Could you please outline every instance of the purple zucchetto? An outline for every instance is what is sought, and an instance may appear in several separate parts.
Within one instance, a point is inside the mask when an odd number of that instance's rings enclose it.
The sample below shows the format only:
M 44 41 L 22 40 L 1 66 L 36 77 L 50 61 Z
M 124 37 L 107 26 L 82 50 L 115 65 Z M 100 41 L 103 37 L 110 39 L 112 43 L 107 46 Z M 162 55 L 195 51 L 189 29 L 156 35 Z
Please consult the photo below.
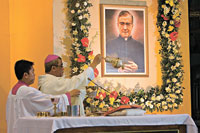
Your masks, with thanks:
M 54 60 L 58 59 L 60 57 L 56 55 L 48 55 L 45 60 L 45 64 Z

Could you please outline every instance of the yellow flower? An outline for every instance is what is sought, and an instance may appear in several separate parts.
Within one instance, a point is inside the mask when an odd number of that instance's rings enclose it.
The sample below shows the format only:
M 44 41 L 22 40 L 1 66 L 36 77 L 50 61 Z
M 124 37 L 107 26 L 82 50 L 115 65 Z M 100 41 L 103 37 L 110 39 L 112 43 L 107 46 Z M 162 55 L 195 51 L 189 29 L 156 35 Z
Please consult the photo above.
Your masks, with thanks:
M 180 94 L 180 92 L 182 91 L 178 90 L 174 93 Z
M 172 105 L 175 107 L 177 107 L 177 104 L 175 103 Z
M 86 64 L 80 68 L 83 70 L 86 70 L 88 67 L 88 65 Z
M 166 32 L 165 37 L 168 38 L 169 36 L 168 32 L 167 34 Z
M 174 59 L 175 58 L 172 54 L 171 56 L 170 54 L 169 59 Z
M 157 96 L 156 99 L 158 101 L 160 101 L 161 97 L 159 96 Z
M 99 104 L 99 100 L 95 101 L 94 105 L 97 106 Z
M 174 4 L 173 0 L 170 0 L 169 3 L 169 4 L 172 8 L 174 5 Z
M 84 14 L 84 18 L 89 18 L 89 15 L 88 14 Z
M 169 94 L 171 98 L 176 98 L 176 95 L 174 94 Z
M 89 82 L 88 86 L 94 86 L 96 85 L 92 82 Z
M 89 103 L 93 100 L 91 98 L 87 98 L 86 102 Z
M 73 59 L 76 61 L 79 59 L 75 58 Z
M 161 103 L 157 103 L 156 106 L 159 108 L 161 105 Z
M 101 109 L 105 106 L 105 102 L 101 102 L 99 106 L 100 109 L 101 107 Z
M 168 31 L 172 31 L 174 28 L 174 27 L 170 25 L 168 28 Z
M 151 98 L 152 101 L 155 101 L 156 99 L 155 95 L 154 97 L 153 95 Z
M 113 104 L 115 100 L 115 98 L 114 97 L 110 97 L 109 100 L 110 101 L 110 105 L 114 105 Z
M 88 58 L 89 60 L 93 60 L 94 59 L 94 55 L 89 55 Z
M 85 29 L 85 26 L 83 25 L 81 25 L 80 29 L 83 30 Z

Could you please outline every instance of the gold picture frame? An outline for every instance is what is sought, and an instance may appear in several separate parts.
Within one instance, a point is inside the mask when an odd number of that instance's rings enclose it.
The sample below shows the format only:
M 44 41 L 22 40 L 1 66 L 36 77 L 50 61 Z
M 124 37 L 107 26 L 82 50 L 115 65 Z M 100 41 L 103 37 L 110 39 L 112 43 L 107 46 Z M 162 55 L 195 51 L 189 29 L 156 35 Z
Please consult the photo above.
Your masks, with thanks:
M 147 19 L 147 6 L 141 6 L 119 5 L 114 5 L 100 4 L 100 24 L 101 34 L 100 38 L 101 42 L 101 53 L 104 58 L 108 57 L 112 59 L 116 59 L 122 62 L 123 62 L 121 66 L 116 66 L 116 64 L 113 64 L 113 61 L 103 60 L 101 64 L 102 71 L 101 72 L 102 77 L 147 77 L 149 74 L 148 52 Z M 126 18 L 129 14 L 131 16 L 131 20 Z

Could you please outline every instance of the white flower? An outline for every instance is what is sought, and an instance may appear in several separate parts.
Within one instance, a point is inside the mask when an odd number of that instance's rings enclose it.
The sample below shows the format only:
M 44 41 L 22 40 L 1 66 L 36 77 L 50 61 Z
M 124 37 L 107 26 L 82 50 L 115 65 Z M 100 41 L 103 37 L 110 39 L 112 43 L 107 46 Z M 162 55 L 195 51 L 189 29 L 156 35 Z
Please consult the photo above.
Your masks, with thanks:
M 140 98 L 140 102 L 144 102 L 144 99 L 142 98 Z
M 176 80 L 178 79 L 174 78 L 172 80 L 174 83 L 178 81 Z
M 156 99 L 158 101 L 160 101 L 161 97 L 159 96 L 157 96 Z
M 167 24 L 166 20 L 165 22 L 164 20 L 162 24 L 163 26 L 164 28 Z
M 75 66 L 72 70 L 75 72 L 79 71 L 78 70 L 77 66 L 76 68 Z
M 167 93 L 171 92 L 171 90 L 168 86 L 166 89 L 165 87 L 166 92 L 169 92 Z
M 79 20 L 82 20 L 83 17 L 81 16 L 83 15 L 79 16 Z
M 76 23 L 72 23 L 72 26 L 76 26 Z
M 175 84 L 178 86 L 179 88 L 181 85 L 179 82 Z
M 77 4 L 74 6 L 78 8 L 80 5 L 79 3 L 75 3 Z
M 152 102 L 153 101 L 146 101 L 145 104 L 146 106 L 150 106 Z
M 171 66 L 172 71 L 176 69 L 176 67 L 175 66 Z
M 174 93 L 180 94 L 180 92 L 182 91 L 178 90 Z
M 171 101 L 171 98 L 167 98 L 166 101 L 169 102 Z
M 169 106 L 167 107 L 172 108 L 172 105 L 170 104 L 167 105 Z
M 71 13 L 74 14 L 76 12 L 73 10 L 71 10 Z
M 87 6 L 87 2 L 84 2 L 84 6 Z
M 164 10 L 164 14 L 165 16 L 169 13 L 170 9 L 171 8 L 165 7 Z
M 81 25 L 80 29 L 83 30 L 85 29 L 85 26 L 83 25 Z
M 77 29 L 76 31 L 75 29 L 73 32 L 73 35 L 77 35 L 78 33 Z
M 176 64 L 176 67 L 179 67 L 180 65 L 180 63 L 178 61 Z
M 169 108 L 166 106 L 162 107 L 166 110 Z
M 167 103 L 164 101 L 162 101 L 162 105 L 166 105 Z

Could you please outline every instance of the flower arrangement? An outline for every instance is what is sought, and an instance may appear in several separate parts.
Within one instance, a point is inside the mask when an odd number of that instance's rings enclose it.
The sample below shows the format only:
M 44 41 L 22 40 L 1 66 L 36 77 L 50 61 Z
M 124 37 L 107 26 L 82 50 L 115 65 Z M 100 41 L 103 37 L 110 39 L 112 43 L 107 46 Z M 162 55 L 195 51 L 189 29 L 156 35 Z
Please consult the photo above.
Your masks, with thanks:
M 70 27 L 71 31 L 70 32 L 72 36 L 72 49 L 71 47 L 72 55 L 70 59 L 71 61 L 71 67 L 70 65 L 71 71 L 71 76 L 77 75 L 84 71 L 84 70 L 88 68 L 88 66 L 91 62 L 91 61 L 94 57 L 93 52 L 91 49 L 90 44 L 88 38 L 89 33 L 88 32 L 89 28 L 91 25 L 89 21 L 90 14 L 88 10 L 88 8 L 92 6 L 92 4 L 88 2 L 90 0 L 68 0 L 67 3 L 68 10 L 69 20 L 71 23 Z
M 98 89 L 97 93 L 96 98 L 86 97 L 84 103 L 86 110 L 90 110 L 91 105 L 100 110 L 104 108 L 110 109 L 118 107 L 124 104 L 136 104 L 141 105 L 144 110 L 155 111 L 165 111 L 169 110 L 178 109 L 179 105 L 183 102 L 183 94 L 182 90 L 185 89 L 181 86 L 183 79 L 183 73 L 182 56 L 180 52 L 181 43 L 178 39 L 178 29 L 181 23 L 181 19 L 180 0 L 158 0 L 157 28 L 160 34 L 159 40 L 158 40 L 161 46 L 159 53 L 162 57 L 161 61 L 162 79 L 163 82 L 161 87 L 153 87 L 149 90 L 145 92 L 142 88 L 137 92 L 132 91 L 128 94 L 122 91 L 113 90 L 108 87 L 106 91 L 102 89 Z M 91 25 L 88 20 L 90 15 L 88 8 L 93 5 L 87 1 L 89 0 L 68 0 L 68 13 L 70 17 L 71 23 L 71 32 L 73 40 L 72 46 L 71 67 L 71 76 L 76 75 L 80 73 L 87 68 L 93 58 L 93 52 L 90 48 L 88 37 L 88 30 Z

